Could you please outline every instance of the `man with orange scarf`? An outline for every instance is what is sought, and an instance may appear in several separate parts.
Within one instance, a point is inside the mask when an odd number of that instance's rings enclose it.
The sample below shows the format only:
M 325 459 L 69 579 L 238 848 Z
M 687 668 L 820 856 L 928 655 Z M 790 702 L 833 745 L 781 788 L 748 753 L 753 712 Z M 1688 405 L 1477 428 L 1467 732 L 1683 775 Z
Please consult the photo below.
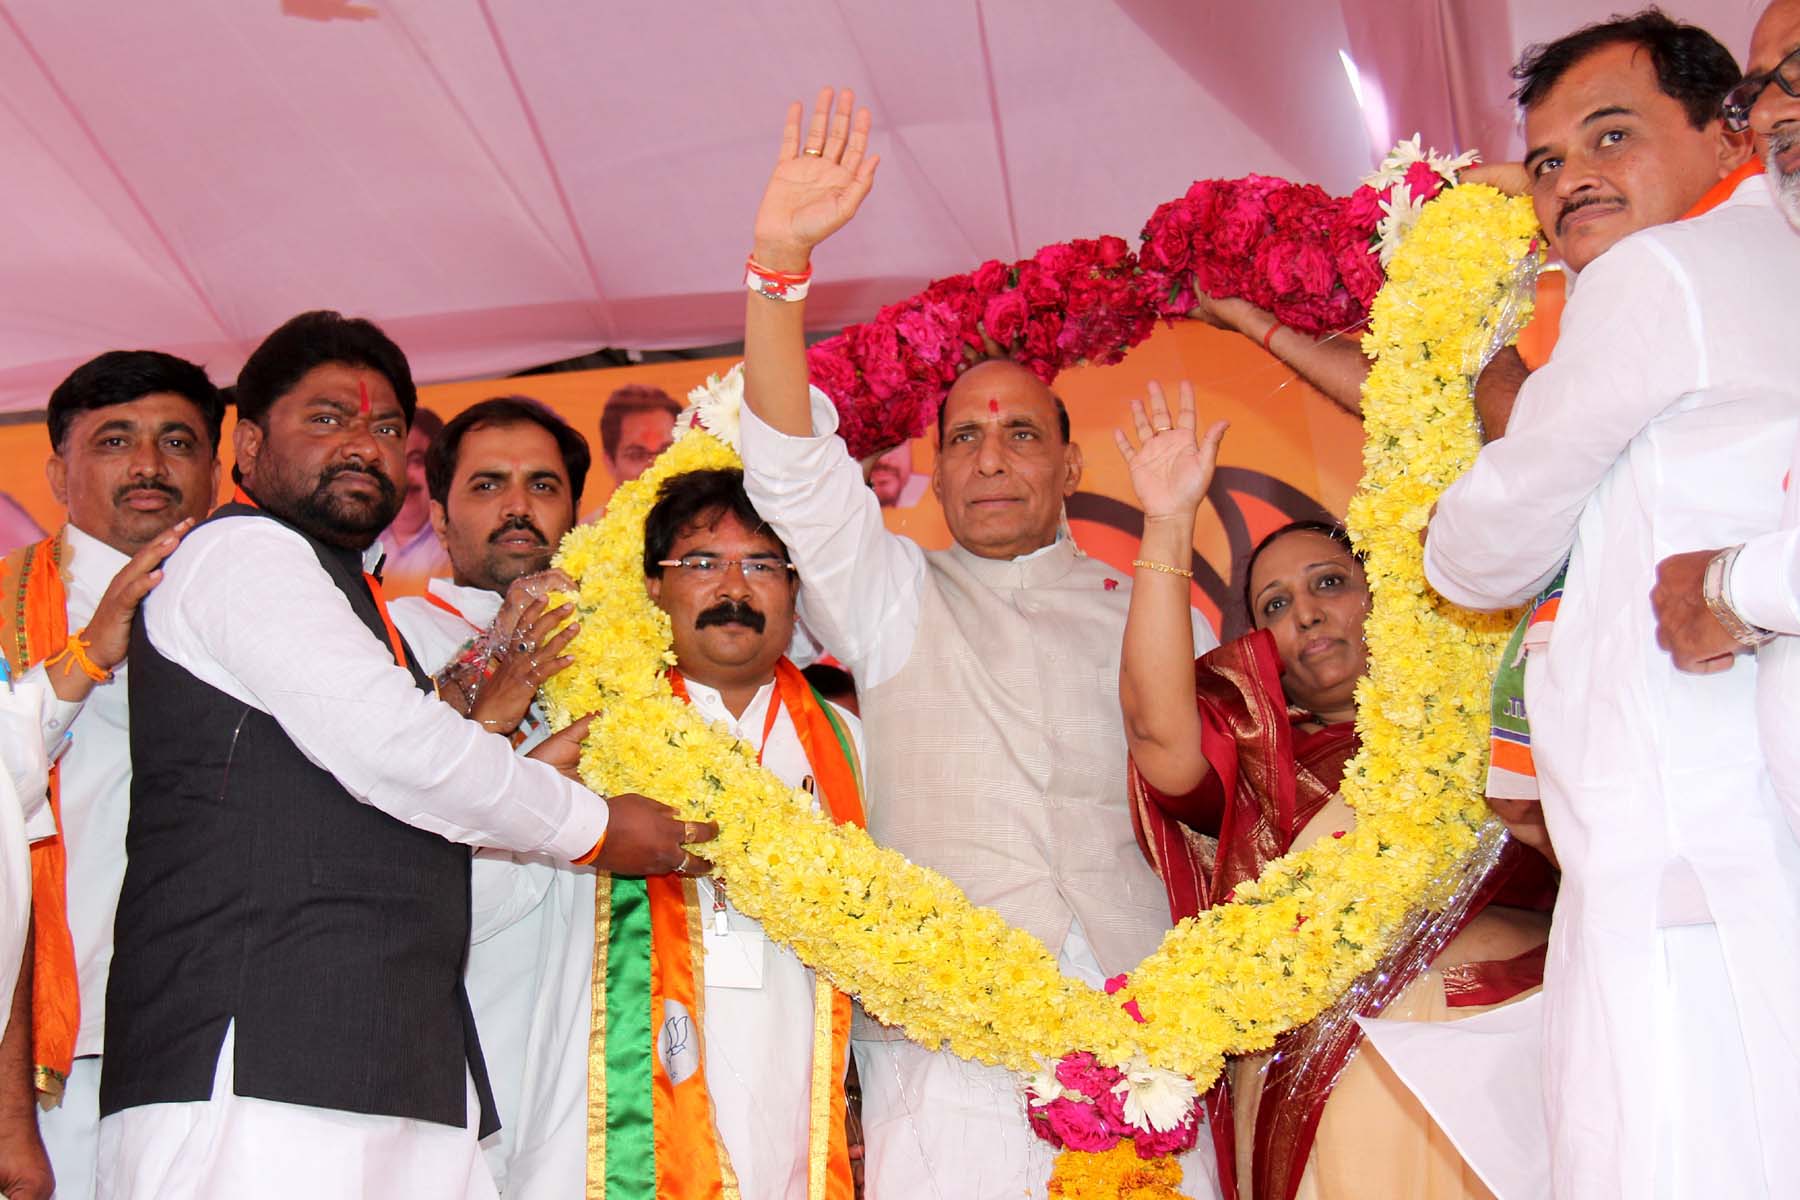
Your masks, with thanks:
M 154 351 L 114 351 L 78 367 L 52 393 L 46 411 L 52 452 L 46 468 L 53 493 L 67 508 L 67 522 L 56 534 L 13 553 L 0 564 L 0 644 L 13 675 L 49 692 L 41 727 L 51 762 L 50 801 L 33 833 L 34 934 L 32 1053 L 36 1091 L 45 1110 L 39 1120 L 61 1198 L 85 1200 L 92 1196 L 105 994 L 112 949 L 113 917 L 123 875 L 130 782 L 125 660 L 132 617 L 184 532 L 211 508 L 217 489 L 223 401 L 201 367 Z
M 708 865 L 696 859 L 682 875 L 648 880 L 569 871 L 545 902 L 564 935 L 545 937 L 542 985 L 527 1046 L 523 1099 L 507 1173 L 509 1199 L 544 1200 L 584 1194 L 615 1200 L 851 1200 L 853 1188 L 844 1119 L 850 1004 L 733 905 L 727 881 L 699 878 Z M 834 820 L 861 824 L 860 725 L 854 716 L 817 696 L 785 654 L 794 630 L 798 582 L 785 547 L 749 503 L 739 470 L 707 470 L 668 479 L 646 520 L 644 569 L 650 594 L 672 621 L 675 693 L 742 739 L 772 773 L 812 793 Z

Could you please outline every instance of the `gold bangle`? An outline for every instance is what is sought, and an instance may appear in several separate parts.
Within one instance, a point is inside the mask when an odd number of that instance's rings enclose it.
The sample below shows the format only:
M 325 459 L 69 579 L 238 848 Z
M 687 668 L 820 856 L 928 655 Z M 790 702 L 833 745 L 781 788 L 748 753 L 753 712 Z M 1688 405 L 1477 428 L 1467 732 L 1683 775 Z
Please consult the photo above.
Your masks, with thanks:
M 100 685 L 109 682 L 115 677 L 113 671 L 99 667 L 86 652 L 91 643 L 85 637 L 86 627 L 69 635 L 62 650 L 46 661 L 46 668 L 67 661 L 70 665 L 64 667 L 65 673 L 71 674 L 77 668 L 93 682 Z
M 1194 577 L 1192 570 L 1177 567 L 1160 562 L 1141 558 L 1133 560 L 1133 568 L 1145 568 L 1162 573 L 1190 578 Z

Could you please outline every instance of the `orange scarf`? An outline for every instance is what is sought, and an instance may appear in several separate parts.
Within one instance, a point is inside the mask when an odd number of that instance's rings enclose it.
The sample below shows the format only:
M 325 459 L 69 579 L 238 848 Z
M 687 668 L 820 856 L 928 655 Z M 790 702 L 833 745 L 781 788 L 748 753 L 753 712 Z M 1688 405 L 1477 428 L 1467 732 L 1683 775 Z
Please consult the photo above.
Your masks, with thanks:
M 53 1108 L 60 1102 L 80 1027 L 79 979 L 67 909 L 67 860 L 62 821 L 59 766 L 53 763 L 49 771 L 48 799 L 57 832 L 30 847 L 34 952 L 32 968 L 32 1058 L 35 1084 L 42 1107 Z M 15 678 L 60 652 L 68 639 L 66 585 L 62 574 L 67 540 L 59 533 L 15 552 L 0 563 L 0 641 Z
M 739 1194 L 705 1084 L 703 1039 L 698 1045 L 698 1068 L 672 1079 L 660 1055 L 640 1038 L 653 1030 L 638 1015 L 638 993 L 617 986 L 631 968 L 619 946 L 619 962 L 611 964 L 609 929 L 617 928 L 608 877 L 601 876 L 597 899 L 608 912 L 598 913 L 594 989 L 596 1031 L 590 1049 L 588 1196 L 627 1200 L 731 1200 Z M 820 978 L 816 989 L 810 1096 L 807 1194 L 810 1200 L 852 1200 L 854 1192 L 845 1125 L 846 1105 L 841 1068 L 848 1050 L 852 1002 Z M 692 880 L 670 874 L 644 880 L 652 954 L 649 965 L 647 1016 L 685 1010 L 696 1038 L 703 1038 L 704 960 L 703 918 Z M 827 812 L 838 821 L 863 825 L 860 773 L 848 731 L 825 707 L 796 667 L 784 658 L 777 664 L 768 735 L 778 704 L 790 715 Z M 640 1095 L 646 1051 L 650 1059 L 648 1104 Z M 688 698 L 679 672 L 670 671 L 673 694 Z

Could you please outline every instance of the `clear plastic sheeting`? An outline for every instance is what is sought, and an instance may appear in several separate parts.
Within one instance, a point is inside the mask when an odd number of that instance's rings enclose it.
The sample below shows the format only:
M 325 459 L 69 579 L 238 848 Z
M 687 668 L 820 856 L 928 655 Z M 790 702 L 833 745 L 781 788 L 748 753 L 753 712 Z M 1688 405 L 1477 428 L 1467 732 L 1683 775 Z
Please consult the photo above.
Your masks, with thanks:
M 1473 916 L 1511 838 L 1501 822 L 1491 817 L 1480 829 L 1474 849 L 1430 886 L 1432 901 L 1415 907 L 1394 932 L 1389 949 L 1376 965 L 1350 985 L 1337 1001 L 1313 1020 L 1279 1039 L 1275 1052 L 1263 1060 L 1256 1083 L 1259 1088 L 1267 1083 L 1269 1072 L 1279 1065 L 1287 1077 L 1284 1102 L 1303 1110 L 1321 1104 L 1337 1084 L 1362 1033 L 1356 1019 L 1376 1017 L 1412 983 L 1422 976 Z
M 1486 339 L 1466 346 L 1463 369 L 1472 384 L 1498 353 L 1514 341 L 1530 320 L 1538 276 L 1543 262 L 1542 253 L 1532 252 L 1519 261 L 1502 283 L 1503 301 Z

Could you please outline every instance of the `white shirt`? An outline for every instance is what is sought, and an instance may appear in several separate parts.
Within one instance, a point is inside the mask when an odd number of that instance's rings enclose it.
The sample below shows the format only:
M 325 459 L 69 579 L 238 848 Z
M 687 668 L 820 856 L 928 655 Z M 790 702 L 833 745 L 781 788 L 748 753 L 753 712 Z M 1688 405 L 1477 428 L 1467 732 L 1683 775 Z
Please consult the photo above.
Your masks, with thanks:
M 761 989 L 706 986 L 704 1062 L 718 1129 L 746 1200 L 805 1200 L 813 1038 L 814 974 L 786 949 L 764 939 L 759 924 L 728 905 L 727 918 L 732 937 L 749 943 L 764 965 Z M 546 940 L 543 984 L 535 1006 L 527 1050 L 524 1097 L 506 1184 L 509 1200 L 558 1200 L 583 1194 L 587 1155 L 589 1037 L 591 1032 L 595 873 L 589 869 L 560 870 L 545 905 L 554 934 Z M 763 765 L 791 786 L 813 772 L 785 706 L 780 706 L 765 746 L 761 739 L 770 704 L 778 704 L 773 683 L 765 684 L 738 718 L 731 717 L 716 690 L 688 678 L 687 689 L 694 708 L 762 752 Z M 861 728 L 855 716 L 836 708 L 861 754 Z M 704 917 L 711 923 L 712 885 L 702 882 L 699 891 Z M 704 973 L 716 974 L 709 950 Z
M 1781 528 L 1747 540 L 1732 567 L 1730 586 L 1733 605 L 1748 622 L 1783 635 L 1756 651 L 1759 731 L 1774 783 L 1791 827 L 1800 833 L 1800 739 L 1793 736 L 1796 715 L 1800 715 L 1800 569 L 1800 444 L 1798 440 L 1787 478 Z M 1800 321 L 1795 322 L 1793 335 L 1800 335 Z
M 211 686 L 273 717 L 307 759 L 333 775 L 353 796 L 404 822 L 457 842 L 548 853 L 566 861 L 589 853 L 605 829 L 607 810 L 600 798 L 541 763 L 516 756 L 507 740 L 487 733 L 420 689 L 379 639 L 374 639 L 322 568 L 305 538 L 270 518 L 238 516 L 210 522 L 191 532 L 165 566 L 165 578 L 145 602 L 146 633 L 158 652 Z
M 34 800 L 33 808 L 43 811 L 47 777 L 47 761 L 40 741 L 44 693 L 40 686 L 28 681 L 0 687 L 0 777 L 0 1006 L 0 1041 L 4 1038 L 30 925 L 31 893 L 27 799 Z
M 112 954 L 112 925 L 126 865 L 125 838 L 129 814 L 131 774 L 126 664 L 116 667 L 111 682 L 95 685 L 83 701 L 70 703 L 55 696 L 44 664 L 25 674 L 25 681 L 41 686 L 45 695 L 42 728 L 44 751 L 59 765 L 60 797 L 67 868 L 67 910 L 78 975 L 80 1026 L 74 1051 L 77 1057 L 103 1053 L 105 990 Z M 130 561 L 126 555 L 70 524 L 65 527 L 67 622 L 71 634 L 87 625 L 112 578 Z M 34 836 L 51 836 L 55 827 L 41 823 L 32 829 Z
M 464 977 L 501 1127 L 481 1143 L 491 1172 L 503 1191 L 519 1111 L 532 1007 L 539 993 L 543 973 L 544 901 L 559 870 L 547 857 L 480 848 L 474 855 L 471 873 L 471 947 Z M 436 577 L 427 583 L 427 593 L 456 611 L 450 612 L 421 597 L 400 597 L 389 604 L 391 616 L 423 669 L 435 675 L 493 623 L 503 601 L 501 594 Z M 517 749 L 524 754 L 550 732 L 539 718 L 527 717 L 527 735 Z
M 927 569 L 924 551 L 916 542 L 886 530 L 878 503 L 837 433 L 837 410 L 821 389 L 811 388 L 813 436 L 797 437 L 780 434 L 746 405 L 741 416 L 746 491 L 759 512 L 773 513 L 803 579 L 798 608 L 807 628 L 850 670 L 859 688 L 873 688 L 894 677 L 907 662 L 917 641 Z M 1099 979 L 1105 974 L 1077 918 L 1059 951 L 1059 966 L 1074 978 Z M 1196 655 L 1216 646 L 1218 641 L 1199 614 L 1191 612 Z M 1014 561 L 1025 561 L 1052 548 L 1047 545 Z
M 1530 597 L 1572 552 L 1567 585 L 1547 653 L 1527 660 L 1527 693 L 1547 824 L 1565 870 L 1546 972 L 1546 1064 L 1555 1182 L 1561 1196 L 1651 1196 L 1660 1087 L 1653 1018 L 1667 1003 L 1658 925 L 1715 921 L 1738 1004 L 1708 1019 L 1737 1025 L 1750 1056 L 1755 1095 L 1714 1097 L 1759 1127 L 1771 1195 L 1800 1194 L 1800 1170 L 1785 1145 L 1800 1115 L 1800 1018 L 1790 998 L 1800 991 L 1800 846 L 1780 815 L 1755 727 L 1756 664 L 1743 660 L 1715 676 L 1682 675 L 1656 644 L 1649 595 L 1657 562 L 1674 553 L 1738 543 L 1775 527 L 1800 414 L 1800 373 L 1793 369 L 1792 281 L 1800 277 L 1800 247 L 1753 178 L 1710 214 L 1631 235 L 1586 267 L 1573 291 L 1553 358 L 1524 385 L 1508 429 L 1440 499 L 1425 554 L 1427 577 L 1443 596 L 1466 607 L 1497 610 Z M 1669 912 L 1670 895 L 1685 896 L 1682 913 Z

